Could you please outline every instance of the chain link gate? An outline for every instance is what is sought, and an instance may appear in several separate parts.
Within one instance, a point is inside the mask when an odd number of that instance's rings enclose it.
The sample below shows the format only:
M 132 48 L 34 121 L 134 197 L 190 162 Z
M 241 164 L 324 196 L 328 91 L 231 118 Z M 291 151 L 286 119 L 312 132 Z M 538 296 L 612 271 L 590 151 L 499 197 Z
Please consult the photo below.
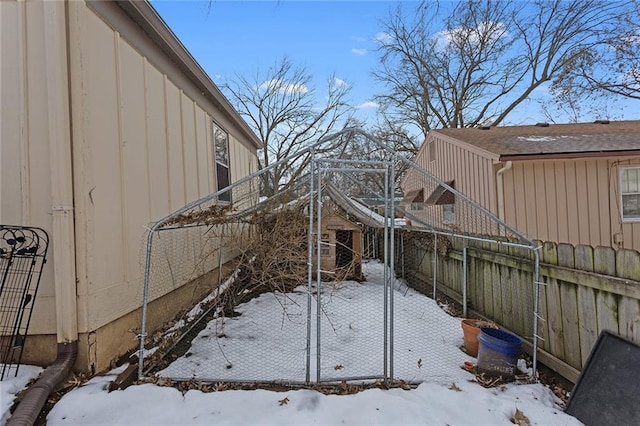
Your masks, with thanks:
M 385 382 L 393 378 L 393 273 L 394 251 L 393 184 L 395 171 L 393 162 L 315 158 L 311 161 L 310 186 L 315 198 L 309 203 L 309 261 L 308 284 L 309 290 L 307 372 L 307 383 L 312 379 L 312 363 L 310 359 L 315 348 L 315 382 L 319 383 L 364 380 L 381 380 Z M 323 197 L 323 187 L 337 174 L 349 174 L 353 173 L 370 173 L 382 175 L 384 180 L 384 213 L 392 212 L 390 219 L 385 213 L 383 228 L 384 253 L 383 274 L 368 282 L 365 295 L 354 281 L 343 281 L 336 274 L 340 273 L 340 251 L 362 250 L 363 242 L 359 242 L 360 248 L 354 248 L 352 238 L 350 248 L 336 235 L 335 241 L 330 241 L 324 233 L 332 229 L 323 227 L 323 219 L 329 209 Z M 356 312 L 350 306 L 351 299 L 367 297 L 365 304 L 358 300 Z M 323 269 L 324 257 L 329 259 L 329 269 Z M 315 308 L 311 296 L 315 286 L 316 290 Z M 333 277 L 332 281 L 323 277 Z M 315 347 L 310 344 L 315 340 Z
M 486 311 L 489 315 L 516 316 L 519 321 L 516 331 L 533 344 L 533 368 L 535 372 L 537 342 L 539 257 L 536 244 L 461 193 L 373 137 L 357 129 L 346 129 L 236 182 L 230 186 L 182 208 L 152 225 L 147 235 L 139 357 L 139 377 L 143 377 L 153 370 L 166 379 L 212 382 L 309 384 L 357 380 L 366 381 L 447 382 L 465 372 L 459 367 L 467 357 L 461 347 L 460 318 L 448 311 L 447 304 L 458 296 L 466 310 L 467 299 L 480 308 L 502 291 L 515 288 L 514 297 L 501 297 L 501 311 Z M 449 225 L 439 207 L 415 211 L 398 206 L 394 197 L 396 175 L 402 166 L 415 173 L 410 184 L 426 194 L 449 194 L 455 206 L 456 222 Z M 325 158 L 316 148 L 341 136 L 368 138 L 378 146 L 387 161 Z M 372 256 L 380 260 L 360 264 L 367 280 L 347 279 L 342 270 L 352 262 L 356 236 L 330 222 L 333 202 L 366 229 L 360 235 L 366 246 L 362 257 Z M 311 157 L 309 173 L 288 183 L 281 191 L 267 198 L 260 198 L 261 180 L 282 162 L 299 160 L 305 155 Z M 492 266 L 499 280 L 483 279 L 480 262 L 491 258 L 486 250 L 494 246 L 514 253 L 532 266 L 530 273 L 512 279 L 501 265 Z M 384 213 L 373 220 L 349 202 L 357 191 L 374 191 L 376 198 L 383 201 Z M 469 270 L 490 284 L 479 287 L 477 281 L 468 287 L 465 273 Z M 161 324 L 174 314 L 182 315 L 179 324 L 164 330 Z M 397 211 L 414 225 L 400 229 L 395 226 Z M 196 305 L 191 311 L 180 314 L 178 306 Z M 327 253 L 334 263 L 329 268 L 322 265 Z M 374 175 L 381 177 L 374 182 L 363 178 Z

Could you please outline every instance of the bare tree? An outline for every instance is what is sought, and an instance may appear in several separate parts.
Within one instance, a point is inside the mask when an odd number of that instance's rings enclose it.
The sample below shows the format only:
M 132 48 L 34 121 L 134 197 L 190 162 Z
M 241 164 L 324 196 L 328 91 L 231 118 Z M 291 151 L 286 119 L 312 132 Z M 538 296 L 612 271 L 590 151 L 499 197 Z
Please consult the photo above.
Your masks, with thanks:
M 624 8 L 624 3 L 595 0 L 537 0 L 524 3 L 519 1 L 487 1 L 463 0 L 449 8 L 427 1 L 420 3 L 409 17 L 399 8 L 391 14 L 384 24 L 384 37 L 379 38 L 380 64 L 373 74 L 386 85 L 387 91 L 377 98 L 386 112 L 417 126 L 425 135 L 432 127 L 469 127 L 488 124 L 497 125 L 533 94 L 536 88 L 561 76 L 581 55 L 606 42 L 607 33 L 616 25 L 616 19 Z
M 399 158 L 402 156 L 411 160 L 417 152 L 421 143 L 411 136 L 406 128 L 396 123 L 385 121 L 385 117 L 380 116 L 377 124 L 367 126 L 364 122 L 352 120 L 348 123 L 349 127 L 362 129 L 367 133 L 386 145 L 387 149 L 359 133 L 348 133 L 342 140 L 338 158 L 352 160 L 354 161 L 349 165 L 352 170 L 344 176 L 333 177 L 340 182 L 339 188 L 349 195 L 356 196 L 379 194 L 384 198 L 384 180 L 379 173 L 357 170 L 362 169 L 368 170 L 373 167 L 367 163 L 358 164 L 358 160 L 376 161 L 394 163 L 395 167 L 395 180 L 390 191 L 399 190 L 401 180 L 407 165 Z
M 566 64 L 558 78 L 554 80 L 552 90 L 561 103 L 577 103 L 576 99 L 586 97 L 611 96 L 640 100 L 640 4 L 635 0 L 626 5 L 625 13 L 617 17 L 616 24 L 610 31 L 609 36 L 603 43 L 590 50 L 586 50 L 575 56 L 574 61 Z
M 348 117 L 352 110 L 346 101 L 350 88 L 345 82 L 332 76 L 327 81 L 323 105 L 317 105 L 318 100 L 324 98 L 316 96 L 316 92 L 312 84 L 312 77 L 304 67 L 297 67 L 286 57 L 277 62 L 263 73 L 258 71 L 252 79 L 240 76 L 222 86 L 241 115 L 245 117 L 264 145 L 259 158 L 260 167 L 263 168 L 288 157 L 338 129 Z M 302 174 L 309 161 L 309 155 L 303 155 L 274 168 L 273 172 L 264 175 L 262 193 L 267 196 L 275 194 L 284 185 Z

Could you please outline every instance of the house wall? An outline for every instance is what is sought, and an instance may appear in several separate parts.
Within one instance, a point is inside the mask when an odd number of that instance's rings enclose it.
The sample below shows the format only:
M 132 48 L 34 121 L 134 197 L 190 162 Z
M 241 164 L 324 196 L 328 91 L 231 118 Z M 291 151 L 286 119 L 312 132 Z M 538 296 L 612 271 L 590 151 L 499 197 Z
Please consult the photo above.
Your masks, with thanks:
M 64 17 L 64 2 L 33 2 L 1 1 L 0 6 L 0 52 L 2 56 L 0 75 L 0 223 L 14 225 L 38 226 L 44 228 L 52 238 L 52 210 L 64 206 L 52 206 L 52 178 L 51 156 L 57 154 L 51 150 L 51 139 L 56 138 L 68 138 L 70 132 L 67 90 L 65 24 L 59 17 Z M 44 269 L 29 332 L 34 333 L 55 333 L 56 316 L 53 266 L 59 254 L 50 248 Z
M 70 283 L 77 295 L 78 330 L 81 336 L 79 359 L 86 364 L 103 367 L 126 346 L 133 347 L 137 341 L 126 333 L 131 321 L 115 321 L 130 316 L 141 306 L 142 260 L 147 229 L 149 225 L 188 203 L 217 190 L 212 138 L 212 119 L 229 133 L 230 169 L 232 182 L 257 170 L 256 148 L 233 118 L 210 99 L 114 2 L 94 2 L 89 6 L 83 1 L 55 2 L 2 1 L 0 5 L 2 118 L 0 153 L 0 223 L 40 226 L 52 233 L 51 211 L 57 207 L 51 205 L 51 139 L 54 134 L 69 137 L 72 143 L 74 206 L 67 206 L 74 212 L 77 283 Z M 56 334 L 56 303 L 52 267 L 56 255 L 70 255 L 50 251 L 29 333 L 43 336 Z M 43 362 L 38 338 L 30 338 L 34 358 Z M 51 40 L 62 40 L 62 49 L 52 50 Z M 55 9 L 62 19 L 52 23 L 50 9 Z M 111 338 L 98 339 L 103 336 L 127 336 L 117 341 Z M 62 67 L 65 72 L 52 73 L 52 67 Z M 50 337 L 42 337 L 41 342 L 50 343 Z
M 564 243 L 634 249 L 640 249 L 640 222 L 622 222 L 619 206 L 619 166 L 640 164 L 640 158 L 591 158 L 556 160 L 514 161 L 512 169 L 504 174 L 505 208 L 505 218 L 507 222 L 534 239 Z M 622 235 L 622 244 L 615 244 L 614 234 Z
M 454 189 L 483 206 L 492 213 L 497 214 L 497 207 L 495 181 L 495 175 L 497 156 L 486 151 L 466 145 L 446 136 L 432 132 L 418 153 L 414 161 L 418 165 L 445 182 L 454 181 Z M 441 205 L 424 205 L 424 210 L 411 210 L 411 206 L 400 203 L 401 207 L 408 211 L 411 215 L 430 225 L 440 228 L 446 228 L 451 227 L 458 231 L 483 233 L 489 231 L 477 227 L 484 222 L 476 220 L 476 216 L 484 216 L 484 214 L 469 207 L 468 203 L 456 198 L 456 223 L 447 223 L 444 219 Z M 401 185 L 405 193 L 412 190 L 423 188 L 425 201 L 437 187 L 436 181 L 416 170 L 410 169 L 404 178 Z

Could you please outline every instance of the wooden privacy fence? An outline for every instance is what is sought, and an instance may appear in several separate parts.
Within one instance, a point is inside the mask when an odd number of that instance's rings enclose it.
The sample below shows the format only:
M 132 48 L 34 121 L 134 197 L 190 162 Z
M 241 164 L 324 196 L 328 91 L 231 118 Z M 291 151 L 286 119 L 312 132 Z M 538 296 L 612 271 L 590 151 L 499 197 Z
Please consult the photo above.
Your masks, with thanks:
M 538 335 L 539 359 L 574 383 L 601 331 L 607 330 L 640 344 L 640 252 L 606 247 L 576 246 L 546 242 L 540 244 L 540 278 Z M 466 250 L 466 295 L 468 308 L 532 342 L 535 303 L 534 268 L 534 252 L 497 243 L 464 240 L 459 238 L 438 236 L 436 261 L 435 265 L 437 290 L 462 303 L 464 272 L 464 254 Z M 410 285 L 424 292 L 432 291 L 434 270 L 433 253 L 433 237 L 427 242 L 422 232 L 403 231 L 399 233 L 400 242 L 396 248 L 396 273 L 405 278 Z

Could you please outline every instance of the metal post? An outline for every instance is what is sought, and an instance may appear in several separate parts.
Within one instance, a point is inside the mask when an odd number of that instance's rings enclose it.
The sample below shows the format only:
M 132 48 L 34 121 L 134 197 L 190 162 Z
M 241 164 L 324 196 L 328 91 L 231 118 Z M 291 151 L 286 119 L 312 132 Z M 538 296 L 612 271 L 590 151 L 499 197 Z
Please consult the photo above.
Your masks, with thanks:
M 433 253 L 433 299 L 436 300 L 437 280 L 437 234 L 433 233 L 434 240 Z
M 138 378 L 142 378 L 143 376 L 144 354 L 145 350 L 144 346 L 145 342 L 146 334 L 147 310 L 148 306 L 149 284 L 150 278 L 151 250 L 153 243 L 153 235 L 156 229 L 157 222 L 156 225 L 152 226 L 147 237 L 146 253 L 145 260 L 145 270 L 143 288 L 143 298 L 142 309 L 141 328 L 139 337 L 138 372 Z
M 534 258 L 535 262 L 534 269 L 534 297 L 533 340 L 533 348 L 532 363 L 533 377 L 537 379 L 537 360 L 538 338 L 538 329 L 539 307 L 539 302 L 540 284 L 539 280 L 540 276 L 540 264 L 539 247 L 534 248 Z
M 467 316 L 467 291 L 468 287 L 467 264 L 467 255 L 468 253 L 466 245 L 463 249 L 463 283 L 462 291 L 463 317 L 466 318 Z
M 311 343 L 311 336 L 312 328 L 311 324 L 312 318 L 311 312 L 312 304 L 312 293 L 313 289 L 312 285 L 313 277 L 313 223 L 314 201 L 313 197 L 314 187 L 314 168 L 313 151 L 311 152 L 310 171 L 310 188 L 308 196 L 309 202 L 308 254 L 308 262 L 307 313 L 307 331 L 306 354 L 306 369 L 305 380 L 308 385 L 310 382 L 310 377 Z
M 388 191 L 388 169 L 385 169 L 384 182 L 384 192 L 385 196 L 384 205 L 385 212 L 384 219 L 384 248 L 383 259 L 384 271 L 383 302 L 383 374 L 385 382 L 386 383 L 388 379 L 388 294 L 389 272 L 389 226 L 388 215 L 387 213 L 389 208 Z
M 321 226 L 322 204 L 322 175 L 320 167 L 318 167 L 317 196 L 317 205 L 316 244 L 317 267 L 316 270 L 316 290 L 317 294 L 316 313 L 316 381 L 320 383 L 321 375 L 321 312 L 322 308 L 321 301 L 321 288 L 322 284 L 321 273 L 321 245 L 322 233 Z
M 400 240 L 401 260 L 402 278 L 406 280 L 405 265 L 405 258 L 404 237 L 404 233 L 400 233 Z
M 390 211 L 389 213 L 391 225 L 391 238 L 390 242 L 392 253 L 394 254 L 391 259 L 390 272 L 390 284 L 389 288 L 390 296 L 389 323 L 390 336 L 389 339 L 389 364 L 390 368 L 389 372 L 391 381 L 393 381 L 394 375 L 394 302 L 395 264 L 395 234 L 396 230 L 395 221 L 395 207 L 394 203 L 395 191 L 395 156 L 394 161 L 391 166 L 390 187 L 389 186 L 390 196 Z

